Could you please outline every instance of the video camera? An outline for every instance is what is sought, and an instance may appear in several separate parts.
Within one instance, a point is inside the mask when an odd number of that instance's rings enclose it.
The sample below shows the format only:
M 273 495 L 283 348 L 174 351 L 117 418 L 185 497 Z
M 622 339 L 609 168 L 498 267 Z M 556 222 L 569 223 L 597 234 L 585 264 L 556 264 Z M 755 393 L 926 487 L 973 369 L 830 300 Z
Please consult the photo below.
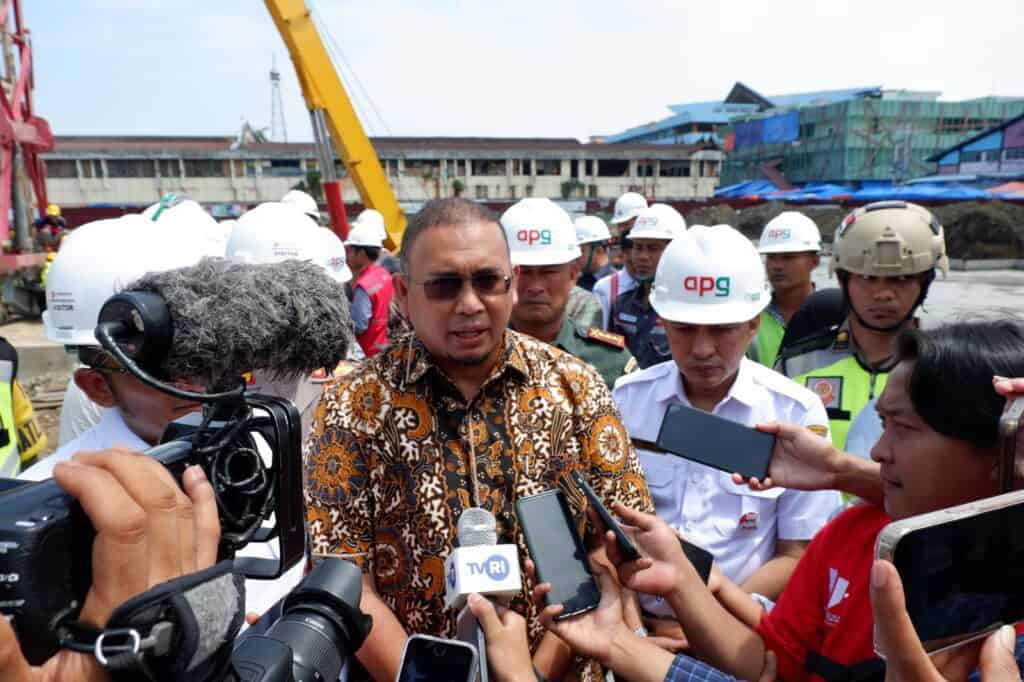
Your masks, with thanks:
M 96 335 L 102 347 L 135 377 L 148 386 L 181 399 L 202 404 L 204 409 L 169 425 L 159 445 L 145 452 L 165 465 L 179 482 L 186 467 L 199 464 L 214 488 L 222 531 L 218 559 L 234 559 L 235 552 L 251 542 L 280 541 L 278 559 L 245 557 L 235 558 L 235 571 L 255 579 L 275 579 L 301 559 L 305 546 L 301 471 L 301 431 L 299 413 L 290 401 L 272 396 L 247 394 L 241 376 L 235 387 L 212 386 L 207 394 L 186 391 L 154 378 L 171 346 L 173 327 L 167 303 L 156 293 L 129 291 L 111 297 L 100 311 Z M 91 582 L 92 542 L 96 534 L 81 507 L 51 480 L 25 484 L 7 480 L 0 493 L 0 612 L 10 618 L 26 658 L 34 664 L 47 659 L 59 646 L 58 631 L 62 623 L 76 618 Z

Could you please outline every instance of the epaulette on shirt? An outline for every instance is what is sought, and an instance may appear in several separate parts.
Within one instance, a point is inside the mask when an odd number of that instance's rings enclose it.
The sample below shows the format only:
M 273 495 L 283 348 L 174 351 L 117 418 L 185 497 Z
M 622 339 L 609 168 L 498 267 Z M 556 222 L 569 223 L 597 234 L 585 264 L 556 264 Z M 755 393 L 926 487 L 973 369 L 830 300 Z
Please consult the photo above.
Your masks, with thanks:
M 624 336 L 616 333 L 611 332 L 595 327 L 590 327 L 582 336 L 587 339 L 593 340 L 618 349 L 624 349 L 626 346 L 626 340 Z

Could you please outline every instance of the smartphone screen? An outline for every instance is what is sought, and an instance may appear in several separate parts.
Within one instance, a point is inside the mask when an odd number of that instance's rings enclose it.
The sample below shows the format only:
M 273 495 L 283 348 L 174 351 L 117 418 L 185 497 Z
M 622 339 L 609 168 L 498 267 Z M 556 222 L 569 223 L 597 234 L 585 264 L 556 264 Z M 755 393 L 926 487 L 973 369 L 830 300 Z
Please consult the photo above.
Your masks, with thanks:
M 666 411 L 656 443 L 658 448 L 675 455 L 730 473 L 738 473 L 747 478 L 755 477 L 762 480 L 767 476 L 775 440 L 775 436 L 711 414 L 697 409 L 678 404 L 670 404 Z
M 901 575 L 909 615 L 926 650 L 935 651 L 972 638 L 1004 624 L 1011 624 L 1024 619 L 1024 504 L 1013 505 L 911 531 L 899 538 L 892 552 L 892 560 Z
M 561 490 L 557 489 L 518 499 L 516 504 L 518 515 L 531 556 L 535 565 L 539 582 L 549 582 L 553 589 L 547 594 L 547 603 L 551 605 L 564 604 L 564 610 L 559 619 L 596 608 L 600 600 L 600 590 L 590 571 L 585 550 L 564 495 Z
M 467 682 L 475 678 L 476 672 L 475 652 L 469 644 L 421 635 L 413 635 L 407 641 L 397 682 Z

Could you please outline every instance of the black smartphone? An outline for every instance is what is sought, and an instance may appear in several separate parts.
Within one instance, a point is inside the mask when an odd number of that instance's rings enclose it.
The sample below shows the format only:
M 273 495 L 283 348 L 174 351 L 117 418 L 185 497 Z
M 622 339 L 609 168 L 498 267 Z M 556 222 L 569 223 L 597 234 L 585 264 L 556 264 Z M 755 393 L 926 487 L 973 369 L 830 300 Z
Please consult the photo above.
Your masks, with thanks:
M 586 497 L 590 505 L 597 513 L 605 527 L 614 533 L 619 550 L 627 560 L 634 560 L 640 558 L 640 554 L 636 547 L 623 530 L 618 522 L 604 505 L 579 471 L 572 471 L 571 476 L 573 481 Z
M 564 604 L 564 609 L 558 620 L 591 610 L 598 606 L 600 599 L 600 590 L 589 568 L 586 552 L 564 494 L 560 489 L 553 489 L 538 494 L 520 498 L 516 502 L 517 513 L 531 557 L 535 565 L 538 581 L 551 583 L 552 589 L 545 597 L 549 605 Z
M 1024 490 L 901 520 L 883 528 L 876 542 L 876 557 L 891 561 L 900 573 L 910 618 L 926 651 L 932 653 L 980 638 L 1001 626 L 1024 620 Z
M 667 407 L 656 442 L 657 449 L 730 473 L 738 473 L 748 479 L 754 477 L 762 480 L 766 477 L 775 442 L 775 436 L 679 403 Z
M 714 557 L 709 551 L 704 548 L 689 542 L 682 538 L 678 538 L 685 556 L 686 556 L 706 585 L 708 582 L 714 561 Z
M 400 671 L 396 682 L 474 682 L 477 674 L 476 651 L 472 646 L 463 642 L 417 634 L 409 637 L 406 642 L 403 654 Z

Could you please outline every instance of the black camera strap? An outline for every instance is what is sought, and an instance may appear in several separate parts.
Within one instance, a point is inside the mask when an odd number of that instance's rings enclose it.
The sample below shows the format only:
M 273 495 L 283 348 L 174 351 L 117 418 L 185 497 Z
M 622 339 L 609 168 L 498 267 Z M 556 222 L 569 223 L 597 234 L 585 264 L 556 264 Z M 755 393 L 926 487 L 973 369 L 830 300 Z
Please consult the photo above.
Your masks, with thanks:
M 208 569 L 163 583 L 129 600 L 116 609 L 103 631 L 77 621 L 65 620 L 55 627 L 61 646 L 79 652 L 92 654 L 109 672 L 113 680 L 146 680 L 150 682 L 195 681 L 220 678 L 229 665 L 233 641 L 243 623 L 245 594 L 243 577 L 233 572 L 233 563 L 227 559 Z

